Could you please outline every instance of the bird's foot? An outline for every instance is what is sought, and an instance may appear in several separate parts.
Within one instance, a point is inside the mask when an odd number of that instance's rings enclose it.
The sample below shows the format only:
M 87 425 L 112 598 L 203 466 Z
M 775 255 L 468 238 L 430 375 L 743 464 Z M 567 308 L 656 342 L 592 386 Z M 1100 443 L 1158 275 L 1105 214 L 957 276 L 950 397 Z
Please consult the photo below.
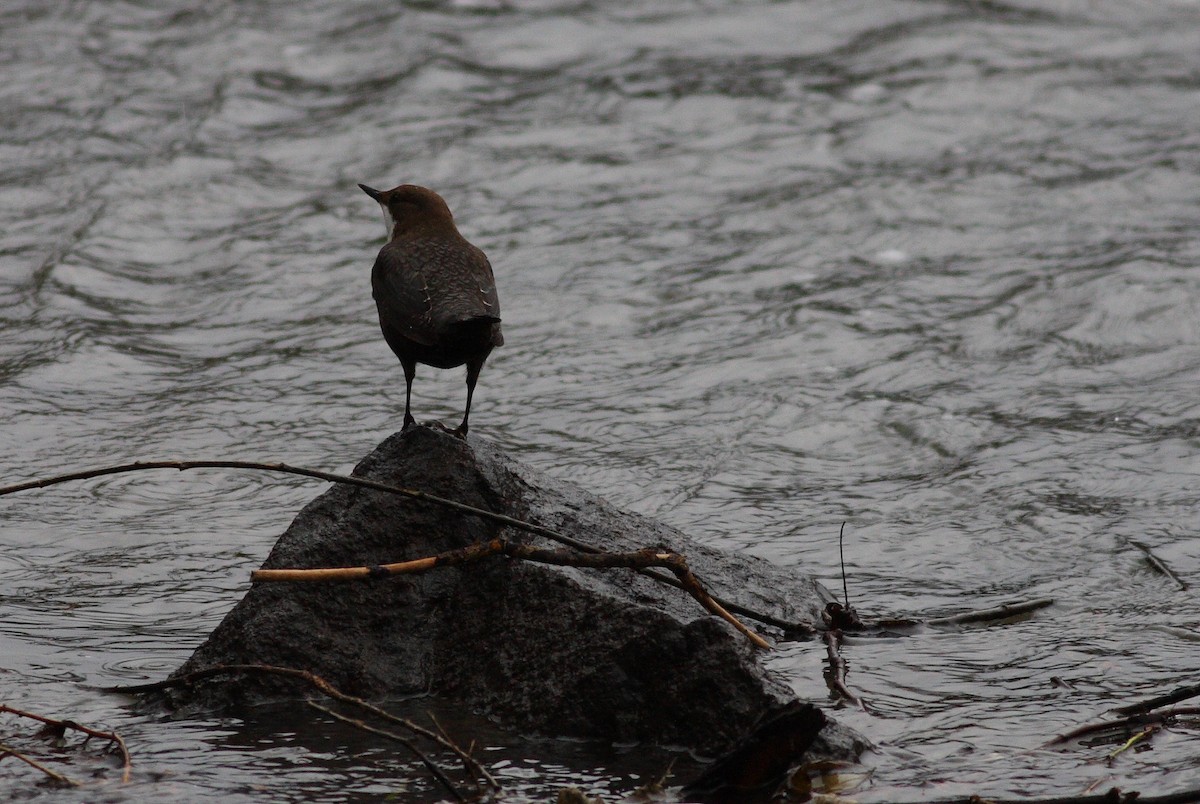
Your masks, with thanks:
M 468 423 L 469 409 L 470 405 L 468 400 L 468 410 L 460 424 L 453 432 L 454 436 L 465 441 L 467 437 L 468 429 Z

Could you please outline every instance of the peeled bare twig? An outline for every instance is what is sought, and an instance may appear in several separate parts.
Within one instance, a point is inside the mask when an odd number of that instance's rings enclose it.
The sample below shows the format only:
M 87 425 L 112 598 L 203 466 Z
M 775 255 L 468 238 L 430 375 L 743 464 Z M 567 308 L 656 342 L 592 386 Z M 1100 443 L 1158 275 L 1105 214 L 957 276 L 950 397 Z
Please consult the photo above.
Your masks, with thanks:
M 709 612 L 727 621 L 759 648 L 767 650 L 772 648 L 766 640 L 743 624 L 710 596 L 688 567 L 682 555 L 667 551 L 648 549 L 627 553 L 576 552 L 541 549 L 500 539 L 494 539 L 424 558 L 384 565 L 317 569 L 265 569 L 254 571 L 250 577 L 257 582 L 290 582 L 339 581 L 424 572 L 439 566 L 452 566 L 472 562 L 488 556 L 501 554 L 518 559 L 555 565 L 591 568 L 624 568 L 637 569 L 660 566 L 673 572 L 684 590 L 690 594 Z
M 1137 745 L 1145 741 L 1160 729 L 1160 725 L 1155 724 L 1148 726 L 1144 729 L 1131 737 L 1119 747 L 1110 753 L 1107 758 L 1110 764 L 1121 754 L 1133 748 Z
M 432 741 L 457 755 L 476 777 L 483 779 L 486 785 L 494 791 L 502 789 L 496 779 L 471 756 L 450 740 L 409 720 L 395 715 L 358 697 L 342 692 L 320 676 L 305 670 L 261 664 L 240 664 L 236 665 L 220 665 L 147 684 L 110 687 L 104 691 L 124 693 L 142 693 L 162 690 L 173 687 L 185 687 L 200 681 L 222 675 L 250 673 L 288 677 L 303 681 L 329 697 L 364 710 L 388 722 L 396 724 Z
M 463 802 L 467 800 L 448 777 L 442 769 L 427 756 L 409 739 L 399 734 L 372 726 L 360 720 L 342 715 L 309 699 L 308 706 L 346 724 L 353 726 L 358 729 L 400 743 L 416 756 L 437 780 L 458 801 Z
M 123 764 L 122 782 L 127 784 L 130 780 L 132 763 L 131 756 L 123 739 L 116 733 L 95 730 L 71 720 L 60 720 L 17 709 L 0 703 L 0 713 L 8 713 L 40 722 L 62 733 L 69 729 L 81 732 L 91 738 L 97 738 L 107 740 L 112 745 L 117 746 L 121 755 Z
M 169 469 L 181 471 L 206 468 L 219 468 L 283 473 L 362 487 L 436 504 L 549 539 L 583 552 L 599 552 L 597 548 L 549 528 L 417 490 L 395 486 L 363 478 L 338 474 L 281 463 L 268 463 L 234 460 L 165 460 L 161 461 L 143 461 L 86 470 L 0 487 L 0 496 L 91 478 L 138 471 Z M 811 635 L 817 631 L 810 623 L 788 621 L 715 597 L 711 598 L 722 608 L 779 628 L 790 634 Z M 648 568 L 636 570 L 660 583 L 683 588 L 681 581 Z
M 71 787 L 81 787 L 81 783 L 55 771 L 28 756 L 5 744 L 0 743 L 0 759 L 10 756 L 38 770 L 59 784 Z

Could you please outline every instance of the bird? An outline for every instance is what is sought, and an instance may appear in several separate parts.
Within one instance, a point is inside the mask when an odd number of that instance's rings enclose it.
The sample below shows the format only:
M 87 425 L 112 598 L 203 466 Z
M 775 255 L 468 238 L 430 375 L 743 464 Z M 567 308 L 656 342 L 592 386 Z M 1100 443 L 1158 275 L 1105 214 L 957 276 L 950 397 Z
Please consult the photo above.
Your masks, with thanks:
M 388 239 L 373 264 L 371 282 L 382 334 L 404 369 L 406 393 L 403 430 L 416 423 L 411 413 L 412 386 L 418 362 L 441 370 L 466 365 L 467 398 L 462 422 L 453 434 L 465 439 L 475 386 L 482 368 L 492 349 L 504 343 L 501 327 L 500 308 L 492 267 L 483 251 L 462 237 L 445 200 L 431 189 L 407 183 L 383 192 L 360 183 L 359 187 L 382 207 Z

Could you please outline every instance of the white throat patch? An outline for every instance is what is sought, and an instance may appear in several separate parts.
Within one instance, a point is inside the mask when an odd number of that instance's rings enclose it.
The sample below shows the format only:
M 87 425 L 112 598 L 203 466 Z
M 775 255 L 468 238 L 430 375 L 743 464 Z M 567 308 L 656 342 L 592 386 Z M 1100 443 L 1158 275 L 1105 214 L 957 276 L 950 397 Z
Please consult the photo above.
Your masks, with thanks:
M 381 210 L 382 210 L 386 233 L 385 234 L 385 238 L 390 241 L 393 232 L 394 222 L 386 204 L 380 203 Z

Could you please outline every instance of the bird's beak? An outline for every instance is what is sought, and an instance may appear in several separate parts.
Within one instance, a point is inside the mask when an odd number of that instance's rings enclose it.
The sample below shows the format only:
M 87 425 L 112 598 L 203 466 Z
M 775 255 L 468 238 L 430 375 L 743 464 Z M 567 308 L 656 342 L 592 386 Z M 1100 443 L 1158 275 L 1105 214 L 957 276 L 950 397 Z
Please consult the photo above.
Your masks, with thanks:
M 380 197 L 382 195 L 382 191 L 377 190 L 360 183 L 358 186 L 373 199 L 382 204 Z

